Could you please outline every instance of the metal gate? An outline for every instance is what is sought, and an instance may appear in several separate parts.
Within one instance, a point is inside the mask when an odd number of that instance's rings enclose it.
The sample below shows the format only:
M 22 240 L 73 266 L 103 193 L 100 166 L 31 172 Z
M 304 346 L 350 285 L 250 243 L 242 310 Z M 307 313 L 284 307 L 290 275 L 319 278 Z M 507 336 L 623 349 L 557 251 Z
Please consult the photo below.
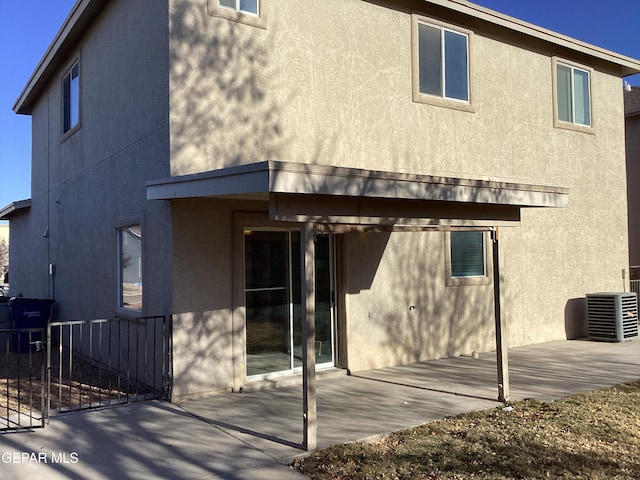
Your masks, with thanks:
M 169 399 L 171 394 L 171 317 L 157 316 L 131 319 L 107 319 L 87 321 L 53 322 L 48 325 L 47 363 L 48 381 L 47 413 L 86 409 L 158 398 Z
M 46 400 L 46 354 L 43 340 L 46 334 L 46 329 L 27 328 L 23 329 L 0 329 L 0 431 L 25 429 L 30 428 L 42 428 L 45 424 Z
M 170 399 L 172 383 L 172 328 L 170 315 L 129 319 L 108 319 L 84 321 L 50 322 L 45 329 L 22 329 L 0 330 L 0 353 L 2 357 L 0 368 L 0 430 L 10 430 L 43 427 L 50 414 L 122 404 L 151 399 Z

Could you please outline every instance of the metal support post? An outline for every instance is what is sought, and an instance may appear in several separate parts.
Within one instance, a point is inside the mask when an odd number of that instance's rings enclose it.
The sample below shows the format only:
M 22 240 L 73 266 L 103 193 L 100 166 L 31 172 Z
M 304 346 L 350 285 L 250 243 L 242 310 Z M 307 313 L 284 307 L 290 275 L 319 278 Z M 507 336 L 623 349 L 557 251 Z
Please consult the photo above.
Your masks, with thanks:
M 498 401 L 506 401 L 510 400 L 509 385 L 508 360 L 507 347 L 504 339 L 506 334 L 505 323 L 502 318 L 501 309 L 500 279 L 499 250 L 499 238 L 498 229 L 496 228 L 491 231 L 492 236 L 493 252 L 493 275 L 494 297 L 495 328 L 496 338 L 497 371 L 498 381 Z
M 301 290 L 303 298 L 302 305 L 302 341 L 303 377 L 303 449 L 310 451 L 315 450 L 317 439 L 316 385 L 315 329 L 315 252 L 313 224 L 305 223 L 302 230 L 301 249 L 301 264 L 303 268 L 301 279 Z

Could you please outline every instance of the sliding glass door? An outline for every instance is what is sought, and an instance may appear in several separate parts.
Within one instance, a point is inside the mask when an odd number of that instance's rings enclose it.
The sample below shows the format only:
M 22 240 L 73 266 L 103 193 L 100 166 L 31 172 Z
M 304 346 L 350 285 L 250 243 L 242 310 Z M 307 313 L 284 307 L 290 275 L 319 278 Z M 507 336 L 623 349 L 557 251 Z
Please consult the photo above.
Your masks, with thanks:
M 300 273 L 300 233 L 296 230 L 272 230 L 246 229 L 245 234 L 245 294 L 246 316 L 246 376 L 257 379 L 271 375 L 293 373 L 302 367 L 302 353 Z M 318 235 L 316 239 L 316 353 L 318 366 L 333 365 L 333 249 L 329 235 Z

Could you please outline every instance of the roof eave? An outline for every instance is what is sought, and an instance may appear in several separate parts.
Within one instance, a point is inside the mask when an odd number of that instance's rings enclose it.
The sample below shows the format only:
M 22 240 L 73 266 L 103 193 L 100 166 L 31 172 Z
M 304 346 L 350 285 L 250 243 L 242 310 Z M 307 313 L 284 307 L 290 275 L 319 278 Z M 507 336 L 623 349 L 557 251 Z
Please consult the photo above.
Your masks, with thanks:
M 59 69 L 76 47 L 78 40 L 93 22 L 108 0 L 77 0 L 77 1 L 20 94 L 13 107 L 14 112 L 21 114 L 31 114 L 33 105 L 53 74 Z M 424 0 L 476 18 L 486 22 L 528 35 L 617 65 L 622 77 L 640 73 L 640 61 L 600 48 L 517 19 L 463 0 Z
M 13 111 L 18 114 L 31 114 L 34 103 L 46 86 L 52 76 L 67 62 L 69 57 L 77 47 L 78 40 L 88 29 L 104 6 L 108 3 L 108 0 L 77 0 L 67 17 L 30 77 L 14 104 Z
M 22 210 L 27 209 L 31 207 L 31 199 L 22 200 L 13 202 L 6 206 L 0 209 L 0 220 L 9 220 L 17 213 Z
M 426 2 L 436 4 L 441 6 L 495 25 L 509 29 L 537 39 L 563 47 L 616 65 L 620 67 L 620 75 L 624 77 L 640 73 L 640 61 L 624 55 L 601 48 L 593 45 L 521 20 L 464 0 L 423 0 Z

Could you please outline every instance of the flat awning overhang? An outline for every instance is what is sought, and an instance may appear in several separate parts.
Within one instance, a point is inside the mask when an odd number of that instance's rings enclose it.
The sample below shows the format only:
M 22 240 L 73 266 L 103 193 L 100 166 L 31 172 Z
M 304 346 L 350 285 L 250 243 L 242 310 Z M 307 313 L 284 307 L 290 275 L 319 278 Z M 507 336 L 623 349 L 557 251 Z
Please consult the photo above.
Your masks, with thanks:
M 189 198 L 229 198 L 269 202 L 270 218 L 275 221 L 307 223 L 345 228 L 351 226 L 416 229 L 444 227 L 477 227 L 517 225 L 520 220 L 520 209 L 528 207 L 564 207 L 568 205 L 569 190 L 561 187 L 477 179 L 413 174 L 274 161 L 266 161 L 257 163 L 237 166 L 190 175 L 173 177 L 147 182 L 147 200 L 169 200 Z

